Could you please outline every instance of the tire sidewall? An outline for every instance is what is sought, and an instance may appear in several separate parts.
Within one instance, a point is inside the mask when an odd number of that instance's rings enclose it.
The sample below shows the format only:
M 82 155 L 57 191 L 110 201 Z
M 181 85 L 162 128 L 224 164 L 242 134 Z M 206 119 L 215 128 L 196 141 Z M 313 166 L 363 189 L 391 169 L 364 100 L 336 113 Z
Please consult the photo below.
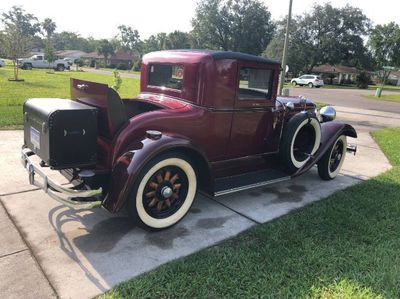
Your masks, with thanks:
M 345 135 L 342 135 L 337 138 L 335 142 L 331 148 L 329 152 L 329 155 L 327 171 L 328 176 L 332 179 L 336 177 L 339 173 L 341 169 L 344 162 L 346 153 L 347 145 L 347 140 Z M 338 142 L 342 142 L 343 144 L 342 155 L 339 164 L 335 170 L 336 171 L 331 172 L 330 169 L 329 165 L 332 154 L 334 149 Z
M 163 156 L 155 159 L 149 162 L 140 173 L 135 183 L 130 197 L 129 208 L 132 215 L 138 223 L 140 225 L 145 228 L 155 230 L 164 229 L 174 225 L 180 221 L 186 215 L 193 203 L 197 192 L 197 177 L 194 169 L 187 158 L 179 155 L 163 155 Z M 189 183 L 187 195 L 182 205 L 174 214 L 164 218 L 158 219 L 151 216 L 145 210 L 143 203 L 143 195 L 147 182 L 156 171 L 166 166 L 176 166 L 185 172 Z
M 295 158 L 294 153 L 294 143 L 299 132 L 302 128 L 308 124 L 312 125 L 315 131 L 315 139 L 313 148 L 311 152 L 310 153 L 312 156 L 317 151 L 320 145 L 321 137 L 321 133 L 320 124 L 316 118 L 309 118 L 311 119 L 306 118 L 299 124 L 294 134 L 293 135 L 290 145 L 290 160 L 294 167 L 298 169 L 302 167 L 307 163 L 310 158 L 309 156 L 305 159 L 301 161 L 299 161 Z

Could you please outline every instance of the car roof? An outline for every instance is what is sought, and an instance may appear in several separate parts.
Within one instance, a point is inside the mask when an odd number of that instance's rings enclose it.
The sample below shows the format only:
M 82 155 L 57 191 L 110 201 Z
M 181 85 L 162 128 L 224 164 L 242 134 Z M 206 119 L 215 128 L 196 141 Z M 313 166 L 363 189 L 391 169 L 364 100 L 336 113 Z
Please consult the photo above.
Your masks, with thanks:
M 243 53 L 238 52 L 226 51 L 222 51 L 203 49 L 178 49 L 176 50 L 168 50 L 153 52 L 145 55 L 147 59 L 148 57 L 154 58 L 158 56 L 161 56 L 165 57 L 166 55 L 177 56 L 177 55 L 182 56 L 188 55 L 189 56 L 196 56 L 200 60 L 205 57 L 211 57 L 215 60 L 228 59 L 234 59 L 253 62 L 269 64 L 280 65 L 278 61 L 264 57 Z

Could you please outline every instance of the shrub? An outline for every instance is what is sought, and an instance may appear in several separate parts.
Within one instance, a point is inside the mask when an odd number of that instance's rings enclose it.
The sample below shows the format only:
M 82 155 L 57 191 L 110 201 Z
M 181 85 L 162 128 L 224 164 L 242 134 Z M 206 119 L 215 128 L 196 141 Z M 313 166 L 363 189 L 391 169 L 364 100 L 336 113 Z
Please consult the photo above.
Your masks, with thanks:
M 128 68 L 128 66 L 126 64 L 120 63 L 115 67 L 119 70 L 127 70 Z
M 363 89 L 367 89 L 368 87 L 368 83 L 369 85 L 371 80 L 368 73 L 364 71 L 363 71 L 359 73 L 356 78 L 356 84 L 358 88 Z

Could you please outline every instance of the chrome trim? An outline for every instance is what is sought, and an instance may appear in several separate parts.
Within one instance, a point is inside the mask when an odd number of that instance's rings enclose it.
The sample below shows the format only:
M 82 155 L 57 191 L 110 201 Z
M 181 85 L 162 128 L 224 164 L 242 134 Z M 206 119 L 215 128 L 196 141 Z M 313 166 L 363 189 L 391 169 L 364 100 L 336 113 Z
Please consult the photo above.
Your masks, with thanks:
M 285 181 L 286 181 L 292 178 L 289 176 L 285 176 L 287 177 L 284 177 L 272 180 L 266 181 L 261 182 L 243 186 L 229 189 L 224 190 L 220 191 L 214 193 L 215 198 L 216 197 L 232 193 L 246 190 L 259 187 L 268 185 Z
M 102 194 L 102 188 L 91 190 L 75 190 L 61 185 L 55 182 L 51 179 L 44 173 L 41 171 L 39 166 L 35 165 L 33 161 L 29 157 L 36 154 L 27 148 L 23 148 L 21 152 L 21 161 L 23 166 L 27 169 L 29 176 L 29 183 L 41 189 L 51 197 L 59 202 L 64 204 L 69 207 L 76 209 L 89 209 L 101 206 L 102 202 L 101 198 Z M 35 175 L 39 175 L 43 180 L 43 184 L 35 180 Z M 92 198 L 96 200 L 90 201 L 79 201 L 79 198 L 86 199 Z

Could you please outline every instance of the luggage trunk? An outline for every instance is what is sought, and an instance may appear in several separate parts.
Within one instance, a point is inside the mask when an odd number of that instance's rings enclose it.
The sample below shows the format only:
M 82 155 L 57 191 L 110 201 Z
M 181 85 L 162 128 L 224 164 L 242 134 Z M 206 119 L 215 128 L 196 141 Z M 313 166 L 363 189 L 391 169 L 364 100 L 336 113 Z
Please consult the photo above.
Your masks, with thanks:
M 24 145 L 29 148 L 34 152 L 49 166 L 54 169 L 78 168 L 95 165 L 97 161 L 96 153 L 97 149 L 96 142 L 98 133 L 97 130 L 97 108 L 69 100 L 63 99 L 29 99 L 25 102 L 23 107 L 24 119 Z

